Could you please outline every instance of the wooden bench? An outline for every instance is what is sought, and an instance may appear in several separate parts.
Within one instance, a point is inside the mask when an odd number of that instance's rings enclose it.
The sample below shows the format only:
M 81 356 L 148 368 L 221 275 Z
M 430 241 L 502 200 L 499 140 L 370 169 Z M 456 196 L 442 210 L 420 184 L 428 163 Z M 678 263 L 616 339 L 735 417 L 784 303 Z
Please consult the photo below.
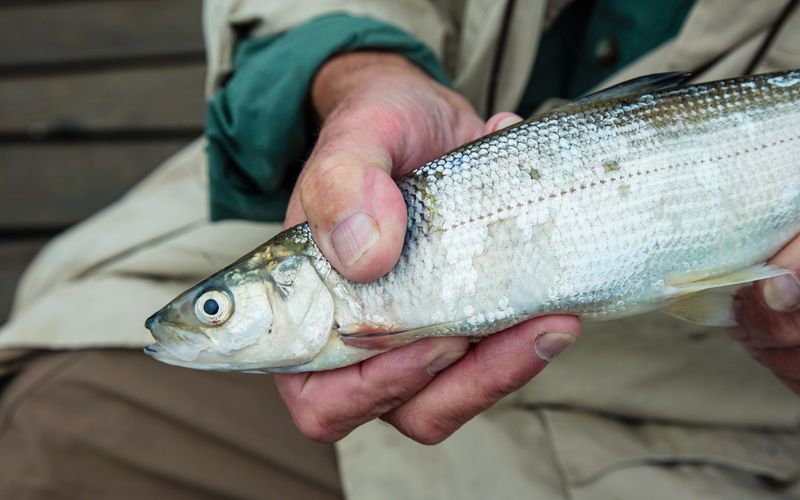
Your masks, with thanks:
M 202 132 L 204 107 L 203 94 L 204 60 L 201 29 L 200 0 L 85 0 L 28 2 L 23 0 L 0 3 L 0 325 L 5 321 L 15 285 L 26 265 L 48 239 L 115 200 L 163 160 Z

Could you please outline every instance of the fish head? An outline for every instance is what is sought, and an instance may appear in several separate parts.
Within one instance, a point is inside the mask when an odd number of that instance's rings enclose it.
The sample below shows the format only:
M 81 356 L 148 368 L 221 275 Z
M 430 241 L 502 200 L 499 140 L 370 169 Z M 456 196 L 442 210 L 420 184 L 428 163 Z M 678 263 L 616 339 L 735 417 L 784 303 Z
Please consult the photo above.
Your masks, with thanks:
M 186 291 L 146 320 L 145 325 L 158 342 L 144 349 L 148 355 L 168 364 L 208 370 L 265 370 L 303 364 L 314 358 L 327 343 L 331 335 L 334 315 L 334 303 L 332 295 L 307 256 L 300 253 L 281 251 L 267 245 Z

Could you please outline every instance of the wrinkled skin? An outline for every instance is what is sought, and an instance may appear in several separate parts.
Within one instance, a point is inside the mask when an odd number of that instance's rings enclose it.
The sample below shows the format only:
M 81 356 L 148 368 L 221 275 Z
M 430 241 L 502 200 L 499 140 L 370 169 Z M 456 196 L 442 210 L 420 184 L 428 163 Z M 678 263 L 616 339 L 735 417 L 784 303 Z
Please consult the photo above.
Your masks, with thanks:
M 389 54 L 356 53 L 337 57 L 325 65 L 317 75 L 312 94 L 317 109 L 324 122 L 318 142 L 298 181 L 287 212 L 286 227 L 308 219 L 315 239 L 326 257 L 343 276 L 355 281 L 369 281 L 389 271 L 399 256 L 406 227 L 406 210 L 401 194 L 392 179 L 461 144 L 520 120 L 509 113 L 497 115 L 484 124 L 464 98 L 440 85 L 401 57 Z M 359 364 L 331 371 L 275 376 L 277 386 L 298 428 L 311 439 L 335 442 L 363 423 L 380 417 L 417 442 L 432 444 L 445 439 L 468 420 L 529 381 L 561 350 L 573 342 L 581 328 L 577 319 L 570 316 L 550 316 L 529 321 L 494 335 L 472 348 L 465 337 L 428 339 L 376 356 Z M 361 213 L 355 218 L 372 226 L 375 232 L 361 231 L 349 216 Z
M 741 342 L 746 351 L 758 361 L 775 373 L 791 390 L 800 396 L 800 287 L 797 276 L 800 271 L 800 238 L 797 238 L 780 251 L 770 262 L 774 265 L 794 270 L 795 276 L 784 276 L 761 282 L 740 291 L 736 303 L 738 326 L 730 331 L 731 337 Z

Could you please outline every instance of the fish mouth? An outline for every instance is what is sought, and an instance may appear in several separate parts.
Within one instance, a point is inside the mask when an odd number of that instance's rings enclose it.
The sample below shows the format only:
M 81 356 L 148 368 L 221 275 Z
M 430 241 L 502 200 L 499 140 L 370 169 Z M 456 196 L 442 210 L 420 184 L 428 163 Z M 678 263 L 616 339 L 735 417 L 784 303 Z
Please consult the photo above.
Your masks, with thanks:
M 168 353 L 160 343 L 156 342 L 145 346 L 143 350 L 146 355 L 156 360 L 169 364 L 176 364 L 182 361 L 176 358 Z
M 156 326 L 158 322 L 158 317 L 160 313 L 156 312 L 149 317 L 145 320 L 145 328 L 146 328 L 152 332 Z
M 174 366 L 211 371 L 236 371 L 249 368 L 231 358 L 231 353 L 222 353 L 216 350 L 211 339 L 204 333 L 185 330 L 166 321 L 159 312 L 146 319 L 145 325 L 150 331 L 156 342 L 146 346 L 143 350 L 146 355 L 160 362 Z M 251 370 L 258 370 L 261 366 L 252 366 Z
M 159 320 L 158 315 L 153 315 L 146 321 L 146 325 L 157 342 L 147 347 L 144 352 L 157 360 L 166 353 L 180 361 L 189 362 L 195 361 L 199 357 L 200 353 L 212 347 L 211 341 L 205 334 L 197 332 L 189 332 L 165 322 Z
M 158 342 L 146 346 L 143 350 L 146 355 L 158 361 L 169 365 L 190 368 L 198 368 L 206 370 L 213 370 L 214 368 L 202 363 L 195 362 L 200 356 L 199 351 L 196 356 L 192 359 L 179 358 L 168 351 L 162 343 Z
M 200 363 L 195 362 L 200 356 L 199 352 L 191 359 L 181 358 L 174 356 L 160 341 L 146 346 L 143 350 L 146 355 L 160 362 L 171 365 L 176 366 L 192 368 L 196 368 L 211 369 Z
M 146 355 L 158 361 L 169 365 L 187 368 L 197 369 L 207 371 L 241 371 L 257 373 L 268 373 L 276 370 L 270 367 L 264 367 L 262 363 L 244 363 L 230 359 L 228 355 L 217 353 L 210 351 L 200 351 L 195 358 L 191 360 L 181 359 L 171 354 L 162 343 L 158 342 L 146 346 L 143 350 Z

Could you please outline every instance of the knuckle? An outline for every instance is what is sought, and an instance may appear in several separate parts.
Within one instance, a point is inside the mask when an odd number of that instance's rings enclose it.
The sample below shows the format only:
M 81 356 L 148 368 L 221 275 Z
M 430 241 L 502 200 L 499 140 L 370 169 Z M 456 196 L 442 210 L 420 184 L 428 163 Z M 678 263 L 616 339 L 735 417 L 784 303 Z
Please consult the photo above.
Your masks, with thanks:
M 404 415 L 392 423 L 399 431 L 408 437 L 421 444 L 428 445 L 435 445 L 440 443 L 452 434 L 461 424 L 451 422 L 441 417 L 430 418 L 416 413 Z
M 495 370 L 490 377 L 487 377 L 487 382 L 485 383 L 483 392 L 485 396 L 491 404 L 517 390 L 527 383 L 529 379 L 525 376 L 514 372 L 510 372 L 503 370 Z
M 538 371 L 536 365 L 532 364 L 527 358 L 523 359 L 508 356 L 503 354 L 474 351 L 479 372 L 483 375 L 472 380 L 473 387 L 471 393 L 476 395 L 476 400 L 480 399 L 484 409 L 490 406 L 502 398 L 524 386 Z
M 335 441 L 346 435 L 352 429 L 345 429 L 342 424 L 341 419 L 336 418 L 335 414 L 329 407 L 314 405 L 312 401 L 302 396 L 286 406 L 297 429 L 306 437 L 312 440 L 326 443 Z
M 366 417 L 374 418 L 391 411 L 404 403 L 407 398 L 396 386 L 403 384 L 397 383 L 381 385 L 374 385 L 364 388 L 351 396 L 355 408 L 363 409 L 360 413 Z
M 314 412 L 304 412 L 299 418 L 295 418 L 295 424 L 299 431 L 306 437 L 314 441 L 326 443 L 336 441 L 348 433 L 341 431 L 328 417 L 320 415 Z
M 364 399 L 363 406 L 367 406 L 375 410 L 375 416 L 384 414 L 402 405 L 425 387 L 430 380 L 425 371 L 428 356 L 427 352 L 430 342 L 426 340 L 427 343 L 415 344 L 392 350 L 372 359 L 361 367 L 361 373 L 363 384 L 360 397 Z
M 356 124 L 369 129 L 374 132 L 389 133 L 389 134 L 401 132 L 404 128 L 404 115 L 407 111 L 407 107 L 380 99 L 382 100 L 372 100 L 357 108 L 353 109 L 351 114 L 348 118 Z
M 397 138 L 407 129 L 410 122 L 407 116 L 410 110 L 416 107 L 407 105 L 412 103 L 391 102 L 381 97 L 377 98 L 373 96 L 356 103 L 340 108 L 329 118 L 321 132 L 317 149 L 325 150 L 336 147 L 341 142 L 357 142 L 362 141 L 366 138 L 376 139 L 383 138 Z
M 427 429 L 416 434 L 409 436 L 417 442 L 424 445 L 431 446 L 436 445 L 444 441 L 448 436 L 449 438 L 450 433 L 445 432 L 433 429 Z
M 364 393 L 361 397 L 360 407 L 369 408 L 369 413 L 374 417 L 380 416 L 397 408 L 405 403 L 417 390 L 413 382 L 401 379 L 390 382 L 386 380 L 375 379 L 375 383 L 369 385 L 369 388 L 365 388 Z
M 380 398 L 374 405 L 374 413 L 377 415 L 382 414 L 388 412 L 401 405 L 405 402 L 406 398 L 399 394 L 391 394 Z
M 381 392 L 376 390 L 370 391 L 362 389 L 353 391 L 345 402 L 340 401 L 335 404 L 319 407 L 309 404 L 302 405 L 291 409 L 291 414 L 296 426 L 301 433 L 308 438 L 320 442 L 334 442 L 344 437 L 357 427 L 381 415 L 394 409 L 405 401 L 399 394 L 391 394 L 384 396 Z
M 301 203 L 305 209 L 310 202 L 328 199 L 328 195 L 332 195 L 343 176 L 347 171 L 347 165 L 337 161 L 323 160 L 316 162 L 301 179 L 299 188 L 300 192 Z

